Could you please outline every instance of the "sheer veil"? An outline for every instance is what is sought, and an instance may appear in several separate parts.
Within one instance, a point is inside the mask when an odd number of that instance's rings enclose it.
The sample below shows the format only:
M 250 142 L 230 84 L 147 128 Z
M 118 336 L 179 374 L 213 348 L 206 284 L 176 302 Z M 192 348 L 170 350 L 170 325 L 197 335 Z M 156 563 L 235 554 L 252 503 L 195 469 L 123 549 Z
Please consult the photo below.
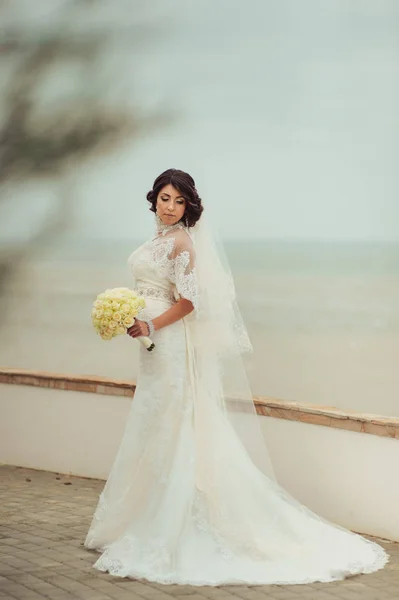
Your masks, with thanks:
M 387 562 L 387 555 L 380 546 L 326 521 L 302 505 L 281 488 L 275 479 L 244 368 L 243 353 L 253 350 L 237 304 L 232 275 L 221 244 L 203 215 L 194 228 L 172 228 L 165 242 L 144 245 L 136 256 L 135 273 L 178 295 L 194 300 L 195 309 L 175 326 L 167 327 L 157 332 L 157 350 L 150 354 L 141 350 L 142 369 L 122 440 L 84 545 L 104 552 L 94 566 L 115 575 L 158 582 L 200 585 L 283 583 L 304 583 L 342 579 L 346 575 L 377 570 Z M 159 314 L 164 304 L 148 299 L 149 314 Z M 172 249 L 178 253 L 175 258 L 168 258 Z
M 188 333 L 191 338 L 194 356 L 192 361 L 196 372 L 192 373 L 197 395 L 197 418 L 207 404 L 207 411 L 213 411 L 216 405 L 225 419 L 235 430 L 250 457 L 257 467 L 270 478 L 276 479 L 261 428 L 260 419 L 256 411 L 241 354 L 254 351 L 237 303 L 236 292 L 230 267 L 220 238 L 210 225 L 204 212 L 196 225 L 188 230 L 192 238 L 195 251 L 196 274 L 198 290 L 198 309 L 187 318 Z
M 158 582 L 200 585 L 284 583 L 303 583 L 341 579 L 348 574 L 374 571 L 386 564 L 387 556 L 380 546 L 343 529 L 330 524 L 298 502 L 276 482 L 245 372 L 242 353 L 253 350 L 238 307 L 231 272 L 221 244 L 203 215 L 195 226 L 182 231 L 180 226 L 165 231 L 165 242 L 145 244 L 136 256 L 134 273 L 175 294 L 193 300 L 195 309 L 176 325 L 157 331 L 157 350 L 150 354 L 141 350 L 142 369 L 122 441 L 85 541 L 86 547 L 104 551 L 94 566 L 115 575 Z M 149 314 L 159 314 L 164 305 L 148 298 Z

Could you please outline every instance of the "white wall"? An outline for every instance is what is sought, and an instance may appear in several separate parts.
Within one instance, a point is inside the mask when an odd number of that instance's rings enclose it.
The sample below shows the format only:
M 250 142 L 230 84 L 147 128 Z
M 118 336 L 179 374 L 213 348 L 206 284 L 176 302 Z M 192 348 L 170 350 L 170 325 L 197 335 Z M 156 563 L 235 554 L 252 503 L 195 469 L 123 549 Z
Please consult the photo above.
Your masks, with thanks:
M 399 444 L 396 440 L 319 426 L 264 417 L 262 423 L 278 480 L 295 497 L 317 513 L 352 530 L 399 541 L 399 481 L 396 475 L 399 462 Z M 106 478 L 119 444 L 131 402 L 130 398 L 0 384 L 0 461 L 4 463 L 96 478 Z
M 262 418 L 262 425 L 268 444 L 270 454 L 279 483 L 301 502 L 322 516 L 350 529 L 359 532 L 399 541 L 399 480 L 397 476 L 399 461 L 399 440 L 315 425 L 271 418 Z
M 106 479 L 123 433 L 123 429 L 131 403 L 131 398 L 22 386 L 0 384 L 0 462 L 8 464 L 83 476 Z

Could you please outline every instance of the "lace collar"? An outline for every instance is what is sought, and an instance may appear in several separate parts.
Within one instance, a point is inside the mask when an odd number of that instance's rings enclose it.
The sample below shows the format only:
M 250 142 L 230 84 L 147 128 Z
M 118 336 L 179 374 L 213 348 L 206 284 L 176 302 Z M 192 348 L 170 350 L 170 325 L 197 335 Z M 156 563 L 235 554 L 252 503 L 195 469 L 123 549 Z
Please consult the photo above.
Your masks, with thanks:
M 167 233 L 175 230 L 185 228 L 184 224 L 180 221 L 172 225 L 168 225 L 163 222 L 158 215 L 159 214 L 155 214 L 156 232 L 157 235 L 161 235 L 163 236 Z

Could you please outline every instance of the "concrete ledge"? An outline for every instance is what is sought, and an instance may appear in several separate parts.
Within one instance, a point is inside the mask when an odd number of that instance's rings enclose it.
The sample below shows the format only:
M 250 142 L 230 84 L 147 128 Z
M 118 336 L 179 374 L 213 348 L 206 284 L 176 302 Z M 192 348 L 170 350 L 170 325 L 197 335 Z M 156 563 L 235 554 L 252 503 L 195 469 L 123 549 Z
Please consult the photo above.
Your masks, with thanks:
M 133 397 L 136 385 L 133 381 L 119 380 L 115 380 L 98 376 L 84 375 L 70 375 L 40 371 L 32 371 L 24 369 L 6 368 L 0 368 L 0 383 L 19 385 L 23 385 L 72 391 L 95 393 L 107 395 L 124 396 L 128 396 Z
M 258 414 L 275 418 L 325 426 L 333 428 L 343 429 L 361 433 L 367 433 L 384 437 L 399 439 L 399 417 L 388 417 L 372 414 L 367 414 L 348 411 L 344 411 L 335 407 L 325 407 L 302 403 L 286 402 L 279 400 L 268 399 L 263 397 L 254 397 L 254 401 Z
M 327 407 L 295 402 L 287 402 L 262 396 L 254 396 L 254 401 L 258 415 L 347 430 L 390 438 L 399 439 L 399 417 L 386 417 L 378 415 L 344 411 L 334 407 Z M 133 381 L 117 380 L 91 375 L 70 375 L 11 368 L 0 368 L 0 383 L 31 386 L 74 391 L 129 397 L 133 397 L 136 385 Z

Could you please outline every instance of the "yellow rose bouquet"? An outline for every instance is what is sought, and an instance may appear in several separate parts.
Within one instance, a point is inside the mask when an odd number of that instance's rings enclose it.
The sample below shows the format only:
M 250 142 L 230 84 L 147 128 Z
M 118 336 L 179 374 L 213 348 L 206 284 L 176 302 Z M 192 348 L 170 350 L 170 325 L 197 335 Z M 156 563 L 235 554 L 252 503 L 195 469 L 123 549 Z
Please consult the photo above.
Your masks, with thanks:
M 119 335 L 125 334 L 128 328 L 132 326 L 140 310 L 145 307 L 145 300 L 134 291 L 127 288 L 113 288 L 99 294 L 94 302 L 91 314 L 92 322 L 95 329 L 102 339 L 109 340 Z M 156 346 L 149 337 L 141 336 L 137 338 L 145 347 L 149 352 Z

